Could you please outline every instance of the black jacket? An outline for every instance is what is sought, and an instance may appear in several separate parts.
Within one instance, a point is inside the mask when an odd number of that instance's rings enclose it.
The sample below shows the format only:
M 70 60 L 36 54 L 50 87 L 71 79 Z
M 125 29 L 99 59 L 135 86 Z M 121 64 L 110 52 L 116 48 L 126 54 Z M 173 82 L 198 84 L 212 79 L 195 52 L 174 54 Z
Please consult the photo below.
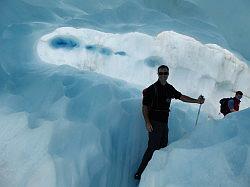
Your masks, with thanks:
M 159 80 L 158 81 L 151 85 L 147 88 L 143 90 L 143 99 L 142 104 L 145 105 L 149 108 L 149 116 L 150 120 L 152 120 L 162 122 L 167 122 L 171 100 L 172 99 L 174 98 L 179 100 L 182 94 L 178 91 L 171 85 L 167 83 L 164 85 L 161 84 Z

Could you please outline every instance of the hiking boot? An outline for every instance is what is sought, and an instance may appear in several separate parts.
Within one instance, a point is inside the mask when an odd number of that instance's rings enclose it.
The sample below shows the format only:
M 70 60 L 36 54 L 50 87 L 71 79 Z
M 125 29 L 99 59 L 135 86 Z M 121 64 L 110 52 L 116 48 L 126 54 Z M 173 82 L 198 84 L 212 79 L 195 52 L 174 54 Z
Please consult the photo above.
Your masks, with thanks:
M 134 175 L 134 179 L 136 180 L 140 180 L 141 178 L 141 174 L 137 173 Z

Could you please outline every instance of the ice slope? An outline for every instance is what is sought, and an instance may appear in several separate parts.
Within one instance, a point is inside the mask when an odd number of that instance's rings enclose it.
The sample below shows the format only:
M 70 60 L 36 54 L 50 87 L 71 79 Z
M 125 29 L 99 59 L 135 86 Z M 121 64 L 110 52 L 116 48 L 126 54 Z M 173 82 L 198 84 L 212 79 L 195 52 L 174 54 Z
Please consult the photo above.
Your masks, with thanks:
M 190 186 L 194 187 L 203 186 L 238 186 L 245 187 L 249 186 L 250 182 L 249 178 L 250 174 L 249 168 L 250 162 L 249 156 L 250 152 L 250 147 L 249 136 L 250 130 L 249 121 L 250 109 L 228 115 L 225 119 L 219 120 L 210 120 L 194 129 L 190 134 L 178 141 L 172 144 L 166 149 L 161 150 L 157 152 L 143 174 L 139 187 L 147 187 L 183 186 Z

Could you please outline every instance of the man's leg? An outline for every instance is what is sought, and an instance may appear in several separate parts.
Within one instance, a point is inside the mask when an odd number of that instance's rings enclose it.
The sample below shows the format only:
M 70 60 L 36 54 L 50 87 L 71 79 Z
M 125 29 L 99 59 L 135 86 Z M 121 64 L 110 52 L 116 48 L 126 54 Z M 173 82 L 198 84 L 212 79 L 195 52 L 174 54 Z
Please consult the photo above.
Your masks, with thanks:
M 162 128 L 163 126 L 161 139 L 160 145 L 160 148 L 165 148 L 168 144 L 168 132 L 169 130 L 167 124 L 160 124 L 163 125 Z
M 158 126 L 162 124 L 160 124 L 157 122 L 152 122 L 153 129 L 154 130 L 147 135 L 149 135 L 148 146 L 145 152 L 141 163 L 136 173 L 135 178 L 136 179 L 140 179 L 140 177 L 142 173 L 146 167 L 149 161 L 150 161 L 155 150 L 160 149 L 161 139 L 162 138 L 161 135 L 162 134 L 161 130 L 162 129 Z

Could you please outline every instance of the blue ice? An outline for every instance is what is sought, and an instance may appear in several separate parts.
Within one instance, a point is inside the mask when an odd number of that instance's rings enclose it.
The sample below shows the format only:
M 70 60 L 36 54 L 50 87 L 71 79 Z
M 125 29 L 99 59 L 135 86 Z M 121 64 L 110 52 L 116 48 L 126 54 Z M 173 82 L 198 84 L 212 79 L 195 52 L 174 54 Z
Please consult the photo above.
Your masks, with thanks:
M 97 45 L 98 44 L 94 45 L 86 45 L 85 48 L 86 50 L 99 53 L 102 55 L 106 56 L 110 56 L 114 54 L 115 55 L 126 56 L 126 52 L 122 51 L 113 52 L 113 50 L 107 47 L 101 45 Z
M 162 64 L 164 64 L 164 62 L 162 58 L 157 56 L 151 56 L 149 57 L 144 60 L 144 64 L 150 67 L 156 67 Z
M 112 48 L 111 50 L 110 48 L 99 45 L 87 45 L 86 44 L 85 49 L 93 52 L 97 52 L 101 54 L 101 55 L 110 56 L 113 54 Z
M 98 47 L 97 45 L 86 45 L 85 48 L 90 51 L 96 51 Z
M 122 51 L 118 51 L 114 53 L 115 55 L 126 56 L 127 55 L 126 52 Z
M 103 47 L 99 49 L 99 52 L 103 55 L 109 56 L 112 55 L 113 51 L 111 49 L 104 47 Z
M 69 37 L 59 36 L 61 37 L 56 37 L 51 40 L 50 45 L 55 48 L 58 49 L 56 48 L 61 48 L 72 49 L 80 46 L 79 42 L 75 39 Z

